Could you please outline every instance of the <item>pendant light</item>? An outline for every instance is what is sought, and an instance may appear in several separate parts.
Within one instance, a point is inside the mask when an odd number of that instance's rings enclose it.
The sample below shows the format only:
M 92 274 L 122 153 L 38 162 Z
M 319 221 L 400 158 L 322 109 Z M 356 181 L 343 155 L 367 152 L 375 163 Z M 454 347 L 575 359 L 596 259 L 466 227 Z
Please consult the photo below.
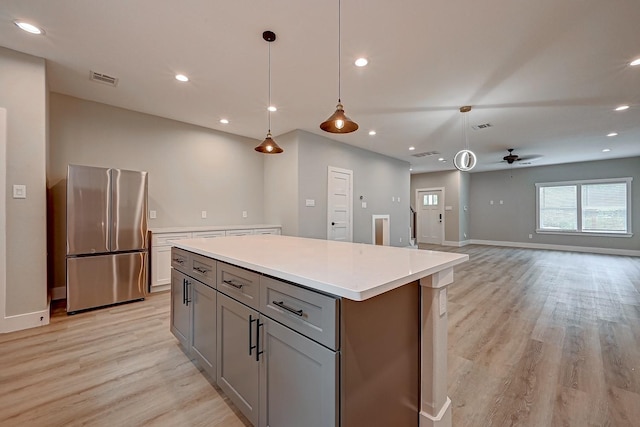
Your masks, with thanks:
M 353 121 L 345 115 L 344 108 L 341 102 L 341 18 L 341 0 L 338 0 L 339 7 L 338 14 L 338 103 L 336 107 L 336 111 L 325 121 L 320 124 L 320 128 L 324 131 L 332 133 L 348 133 L 356 131 L 359 127 L 358 124 Z
M 271 130 L 271 65 L 271 55 L 270 50 L 271 42 L 276 41 L 276 36 L 274 32 L 270 31 L 263 31 L 263 39 L 269 43 L 268 76 L 269 81 L 268 86 L 269 87 L 268 94 L 268 132 L 264 141 L 254 149 L 257 151 L 266 154 L 275 154 L 282 153 L 284 150 L 272 139 Z
M 462 106 L 459 111 L 462 113 L 462 121 L 463 133 L 465 144 L 465 148 L 457 153 L 454 158 L 454 165 L 458 170 L 463 171 L 469 171 L 473 169 L 477 163 L 477 159 L 475 154 L 469 148 L 469 144 L 467 132 L 468 130 L 468 122 L 467 113 L 471 111 L 472 106 Z

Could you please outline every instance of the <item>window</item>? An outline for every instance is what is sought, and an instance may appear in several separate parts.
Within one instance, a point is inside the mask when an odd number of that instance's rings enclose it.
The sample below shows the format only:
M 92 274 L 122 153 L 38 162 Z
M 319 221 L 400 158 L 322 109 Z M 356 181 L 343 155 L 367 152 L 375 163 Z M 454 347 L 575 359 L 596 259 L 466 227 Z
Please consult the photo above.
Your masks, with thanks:
M 576 233 L 631 236 L 631 184 L 632 178 L 549 183 L 537 183 L 537 231 L 545 233 Z
M 428 194 L 423 196 L 423 206 L 437 206 L 438 204 L 438 195 L 436 194 Z

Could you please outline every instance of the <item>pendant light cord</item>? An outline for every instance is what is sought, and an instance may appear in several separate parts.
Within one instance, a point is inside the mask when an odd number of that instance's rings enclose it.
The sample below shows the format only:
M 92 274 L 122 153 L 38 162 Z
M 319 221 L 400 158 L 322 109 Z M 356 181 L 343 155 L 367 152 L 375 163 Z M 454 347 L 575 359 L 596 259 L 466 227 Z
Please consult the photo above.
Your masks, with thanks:
M 338 0 L 339 5 L 338 16 L 338 72 L 338 78 L 339 76 L 338 87 L 339 97 L 338 102 L 341 103 L 341 0 Z
M 271 78 L 271 42 L 269 42 L 268 45 L 268 129 L 269 127 L 268 133 L 271 133 Z

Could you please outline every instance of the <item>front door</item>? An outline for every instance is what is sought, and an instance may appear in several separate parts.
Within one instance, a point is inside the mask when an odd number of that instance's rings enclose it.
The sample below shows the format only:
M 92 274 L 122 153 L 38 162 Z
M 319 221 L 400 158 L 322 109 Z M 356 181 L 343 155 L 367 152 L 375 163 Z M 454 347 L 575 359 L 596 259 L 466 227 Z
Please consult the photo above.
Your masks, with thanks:
M 444 211 L 443 207 L 444 202 L 441 190 L 432 190 L 428 191 L 419 191 L 418 194 L 418 243 L 435 244 L 443 244 L 443 234 L 444 226 L 443 217 Z
M 328 209 L 327 239 L 332 240 L 345 241 L 352 242 L 352 208 L 353 200 L 352 195 L 353 191 L 352 187 L 353 171 L 328 166 L 328 197 L 327 201 Z

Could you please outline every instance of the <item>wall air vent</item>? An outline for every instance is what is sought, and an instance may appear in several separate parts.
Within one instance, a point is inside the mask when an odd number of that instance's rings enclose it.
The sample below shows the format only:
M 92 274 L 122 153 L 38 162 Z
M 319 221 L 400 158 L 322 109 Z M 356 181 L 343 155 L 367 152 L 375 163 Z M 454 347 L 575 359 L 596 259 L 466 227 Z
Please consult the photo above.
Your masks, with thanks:
M 485 129 L 493 126 L 489 123 L 483 123 L 485 124 L 480 124 L 472 126 L 472 129 L 477 130 Z
M 96 82 L 109 85 L 114 87 L 117 86 L 118 80 L 118 78 L 110 76 L 105 74 L 99 73 L 92 71 L 90 71 L 90 80 Z
M 421 157 L 431 156 L 440 154 L 439 152 L 435 151 L 428 151 L 430 152 L 425 152 L 413 154 L 411 155 L 414 157 L 420 158 Z

